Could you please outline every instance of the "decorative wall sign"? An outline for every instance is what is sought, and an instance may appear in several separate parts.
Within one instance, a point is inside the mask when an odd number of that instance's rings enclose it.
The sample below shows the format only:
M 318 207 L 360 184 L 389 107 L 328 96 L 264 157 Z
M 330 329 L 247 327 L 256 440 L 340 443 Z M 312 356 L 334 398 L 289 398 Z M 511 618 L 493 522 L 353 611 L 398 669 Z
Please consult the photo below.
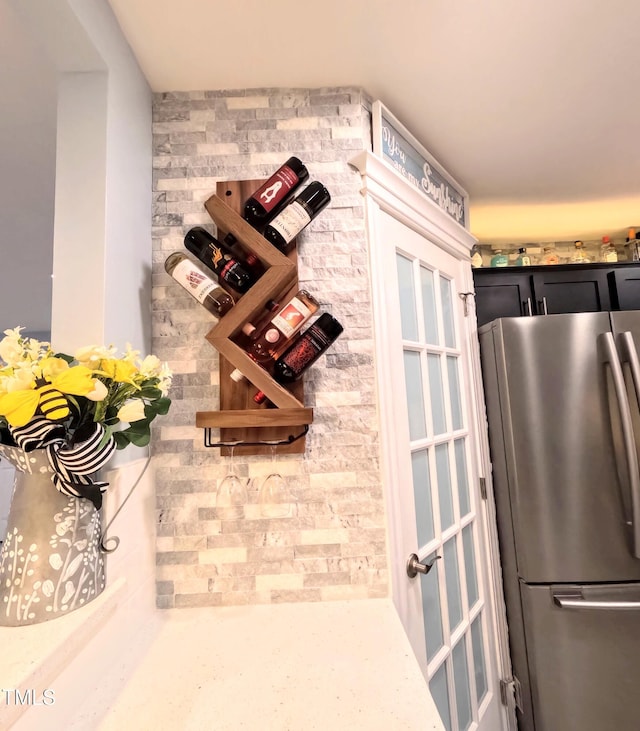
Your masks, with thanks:
M 373 136 L 373 152 L 391 164 L 400 174 L 421 191 L 463 227 L 468 228 L 469 224 L 468 207 L 468 194 L 442 167 L 435 159 L 407 130 L 380 101 L 375 101 L 372 106 Z

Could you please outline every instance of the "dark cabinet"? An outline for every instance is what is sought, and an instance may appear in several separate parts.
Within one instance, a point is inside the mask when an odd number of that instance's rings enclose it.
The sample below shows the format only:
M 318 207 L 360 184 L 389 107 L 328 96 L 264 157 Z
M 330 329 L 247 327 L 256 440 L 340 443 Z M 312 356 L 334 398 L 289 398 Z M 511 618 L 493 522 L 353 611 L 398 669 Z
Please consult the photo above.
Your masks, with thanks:
M 640 265 L 625 263 L 614 264 L 567 265 L 473 269 L 476 313 L 479 326 L 499 317 L 528 316 L 579 312 L 640 309 Z
M 620 310 L 640 310 L 640 265 L 628 265 L 625 269 L 617 268 L 609 273 L 610 288 L 612 292 L 613 308 Z
M 609 291 L 608 273 L 606 269 L 599 269 L 585 268 L 585 265 L 573 265 L 572 269 L 560 271 L 546 267 L 545 271 L 532 274 L 533 295 L 535 300 L 535 309 L 538 314 L 554 314 L 583 312 L 606 311 L 611 310 L 611 303 Z
M 522 270 L 488 269 L 474 271 L 474 278 L 476 313 L 479 325 L 500 317 L 511 317 L 534 314 L 533 305 L 531 278 L 528 272 Z M 476 271 L 481 275 L 476 277 Z

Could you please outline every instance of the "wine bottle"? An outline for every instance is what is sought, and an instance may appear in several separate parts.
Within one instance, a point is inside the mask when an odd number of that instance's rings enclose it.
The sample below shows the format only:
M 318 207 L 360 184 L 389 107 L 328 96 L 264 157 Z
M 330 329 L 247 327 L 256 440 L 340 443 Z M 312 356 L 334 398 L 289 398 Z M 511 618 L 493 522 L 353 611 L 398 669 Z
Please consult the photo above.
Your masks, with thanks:
M 262 185 L 248 198 L 244 205 L 243 216 L 253 227 L 260 228 L 275 216 L 286 206 L 295 190 L 307 180 L 309 173 L 305 165 L 296 157 L 292 156 Z
M 230 255 L 240 260 L 243 267 L 257 280 L 266 270 L 258 258 L 254 253 L 244 250 L 239 244 L 235 236 L 231 233 L 227 233 L 221 243 L 228 251 Z
M 212 314 L 217 317 L 224 315 L 233 307 L 234 301 L 230 294 L 226 291 L 185 254 L 181 252 L 174 252 L 167 257 L 164 267 L 167 273 Z
M 313 181 L 279 214 L 267 224 L 263 233 L 264 237 L 285 254 L 293 248 L 293 240 L 331 200 L 331 196 L 323 184 L 317 181 Z
M 256 331 L 264 326 L 272 316 L 276 312 L 280 309 L 280 304 L 274 300 L 270 299 L 265 305 L 264 312 L 261 312 L 258 318 L 257 325 L 247 321 L 242 327 L 240 333 L 234 337 L 234 342 L 244 349 L 250 344 L 252 337 Z
M 312 366 L 323 353 L 327 350 L 343 331 L 342 325 L 328 313 L 323 313 L 311 326 L 304 331 L 300 337 L 290 344 L 274 364 L 272 374 L 275 381 L 281 385 L 287 385 L 300 379 L 305 371 Z M 258 391 L 253 400 L 260 405 L 266 400 L 266 396 L 262 391 Z
M 255 282 L 255 278 L 241 266 L 239 262 L 225 251 L 225 246 L 202 227 L 194 227 L 188 231 L 184 238 L 185 247 L 216 274 L 218 278 L 239 293 L 243 295 Z
M 305 290 L 300 290 L 276 313 L 264 327 L 256 331 L 250 343 L 245 350 L 251 359 L 266 368 L 275 361 L 287 347 L 289 342 L 302 327 L 319 308 L 319 304 L 316 299 Z M 233 380 L 240 381 L 246 378 L 237 367 L 230 375 Z

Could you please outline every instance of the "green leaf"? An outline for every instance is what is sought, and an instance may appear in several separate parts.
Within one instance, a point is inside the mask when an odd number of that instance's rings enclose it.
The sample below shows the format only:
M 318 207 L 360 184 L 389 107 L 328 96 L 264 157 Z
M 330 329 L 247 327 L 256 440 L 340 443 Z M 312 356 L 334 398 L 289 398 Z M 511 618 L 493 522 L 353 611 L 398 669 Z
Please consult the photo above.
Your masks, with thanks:
M 133 423 L 126 429 L 121 431 L 115 431 L 113 435 L 116 440 L 116 444 L 117 448 L 121 449 L 129 443 L 139 446 L 146 446 L 150 441 L 150 422 L 147 418 Z
M 113 435 L 116 445 L 116 449 L 122 449 L 126 447 L 130 442 L 129 438 L 122 432 L 118 431 L 113 433 Z
M 146 399 L 151 400 L 159 400 L 162 396 L 162 392 L 160 389 L 153 387 L 143 387 L 140 391 L 136 392 L 136 396 Z
M 162 397 L 153 402 L 157 414 L 164 415 L 168 413 L 170 407 L 171 401 L 168 397 Z

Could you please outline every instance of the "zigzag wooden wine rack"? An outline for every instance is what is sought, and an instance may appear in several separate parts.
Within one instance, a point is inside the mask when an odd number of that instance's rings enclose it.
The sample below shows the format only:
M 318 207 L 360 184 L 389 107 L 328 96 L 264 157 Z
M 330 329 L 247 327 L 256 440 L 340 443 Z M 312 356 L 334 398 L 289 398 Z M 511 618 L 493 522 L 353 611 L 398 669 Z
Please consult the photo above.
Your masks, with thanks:
M 265 272 L 251 289 L 238 300 L 233 308 L 207 333 L 206 338 L 220 353 L 220 411 L 196 412 L 196 426 L 207 429 L 220 428 L 220 442 L 230 443 L 239 442 L 234 448 L 234 454 L 269 454 L 272 448 L 266 443 L 291 441 L 277 447 L 278 454 L 303 453 L 305 449 L 305 437 L 292 440 L 292 431 L 299 433 L 313 421 L 313 409 L 303 406 L 304 390 L 302 379 L 288 389 L 281 386 L 240 347 L 232 340 L 246 322 L 263 318 L 268 300 L 286 302 L 298 289 L 296 248 L 286 257 L 240 216 L 244 202 L 263 181 L 257 180 L 218 182 L 215 193 L 205 203 L 205 207 L 217 227 L 217 236 L 221 241 L 227 234 L 231 233 L 245 252 L 254 254 L 265 268 Z M 262 390 L 276 408 L 255 405 L 252 397 L 258 389 Z M 234 368 L 239 369 L 249 379 L 238 384 L 229 377 Z M 229 447 L 221 447 L 222 454 L 229 454 Z

